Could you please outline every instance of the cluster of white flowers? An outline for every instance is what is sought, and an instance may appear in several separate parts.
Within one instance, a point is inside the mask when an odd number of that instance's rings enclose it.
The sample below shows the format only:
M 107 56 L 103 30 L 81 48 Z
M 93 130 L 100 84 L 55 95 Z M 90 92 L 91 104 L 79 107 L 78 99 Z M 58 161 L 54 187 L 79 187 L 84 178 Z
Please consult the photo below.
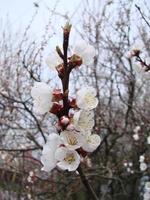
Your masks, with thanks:
M 95 48 L 89 44 L 87 44 L 84 40 L 80 40 L 73 49 L 72 52 L 72 57 L 71 55 L 70 60 L 79 62 L 80 63 L 79 65 L 83 64 L 86 65 L 90 65 L 93 61 L 93 59 L 95 55 Z M 62 64 L 63 62 L 63 61 L 60 57 L 56 51 L 51 53 L 50 53 L 47 58 L 46 60 L 46 64 L 51 68 L 49 69 L 55 69 L 57 66 Z
M 142 155 L 139 157 L 140 167 L 141 172 L 142 171 L 146 171 L 147 169 L 147 164 L 145 162 L 145 157 L 146 156 Z
M 138 41 L 137 43 L 133 44 L 133 45 L 129 51 L 128 51 L 126 56 L 129 60 L 130 59 L 134 57 L 135 58 L 133 64 L 133 69 L 137 78 L 140 80 L 144 80 L 143 79 L 149 80 L 150 70 L 149 71 L 150 65 L 150 58 L 143 54 L 143 52 L 144 48 L 143 43 L 142 41 Z
M 27 176 L 27 181 L 30 183 L 34 183 L 34 177 L 35 175 L 33 171 L 30 171 L 29 174 L 28 178 Z
M 129 173 L 133 174 L 134 172 L 135 171 L 131 168 L 133 168 L 133 164 L 134 163 L 125 161 L 123 164 L 127 171 Z
M 42 170 L 49 172 L 56 167 L 60 168 L 62 170 L 75 171 L 78 167 L 81 162 L 87 159 L 86 156 L 90 153 L 97 149 L 101 142 L 100 136 L 91 132 L 94 126 L 94 114 L 93 109 L 95 109 L 98 104 L 98 100 L 96 96 L 96 91 L 92 86 L 87 86 L 82 88 L 77 92 L 76 99 L 68 99 L 70 109 L 66 117 L 63 113 L 63 106 L 62 102 L 64 95 L 61 90 L 57 89 L 53 90 L 48 84 L 42 82 L 38 82 L 31 88 L 31 95 L 34 100 L 34 109 L 37 113 L 42 114 L 49 112 L 56 114 L 58 118 L 58 122 L 56 126 L 58 133 L 56 132 L 49 134 L 46 144 L 43 145 L 43 149 L 41 159 L 43 166 Z M 72 52 L 72 56 L 68 57 L 68 66 L 72 66 L 74 68 L 80 66 L 81 64 L 88 65 L 92 63 L 95 55 L 95 49 L 90 45 L 83 41 L 76 45 Z M 46 61 L 49 66 L 53 69 L 57 69 L 58 73 L 63 72 L 63 59 L 58 54 L 60 49 L 57 48 L 57 52 L 54 52 L 50 54 Z M 72 109 L 72 113 L 70 112 Z
M 140 129 L 141 130 L 140 126 L 136 126 L 133 131 L 134 131 L 133 138 L 136 142 L 137 141 L 140 139 L 139 134 Z
M 73 116 L 69 118 L 65 117 L 61 120 L 61 124 L 63 122 L 66 126 L 66 123 L 69 122 L 67 126 L 66 127 L 66 129 L 61 131 L 60 136 L 56 133 L 52 133 L 50 134 L 46 143 L 43 147 L 43 150 L 41 159 L 43 166 L 43 170 L 48 172 L 50 171 L 57 166 L 58 167 L 63 170 L 74 171 L 77 169 L 83 157 L 82 158 L 82 153 L 80 153 L 80 151 L 87 152 L 89 153 L 94 151 L 100 145 L 101 141 L 101 140 L 100 136 L 96 134 L 92 134 L 91 132 L 94 125 L 94 114 L 92 108 L 95 108 L 97 105 L 97 99 L 95 96 L 95 92 L 91 92 L 89 90 L 94 91 L 94 89 L 90 87 L 89 87 L 79 90 L 77 94 L 81 94 L 80 99 L 78 95 L 77 101 L 77 105 L 81 105 L 79 106 L 85 108 L 80 110 L 75 111 Z M 93 107 L 91 102 L 95 102 Z M 89 96 L 87 95 L 88 91 L 90 95 Z
M 150 181 L 149 181 L 145 183 L 144 191 L 143 200 L 150 200 Z

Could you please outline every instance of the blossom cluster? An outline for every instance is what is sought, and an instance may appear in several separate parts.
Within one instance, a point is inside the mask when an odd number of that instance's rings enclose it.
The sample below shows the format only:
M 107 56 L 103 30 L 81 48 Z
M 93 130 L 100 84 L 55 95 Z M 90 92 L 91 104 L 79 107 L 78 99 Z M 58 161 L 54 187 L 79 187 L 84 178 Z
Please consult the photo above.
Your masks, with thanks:
M 147 169 L 147 165 L 145 161 L 145 157 L 146 156 L 142 155 L 139 157 L 140 167 L 141 172 L 142 171 L 146 171 Z
M 136 126 L 133 131 L 134 133 L 132 136 L 135 141 L 138 141 L 142 138 L 140 138 L 142 135 L 142 131 L 140 126 Z M 150 134 L 146 135 L 146 141 L 149 146 L 150 142 L 150 135 L 148 135 Z
M 31 95 L 33 99 L 34 111 L 39 114 L 51 113 L 57 116 L 58 120 L 56 127 L 57 131 L 49 134 L 46 144 L 43 145 L 43 149 L 41 159 L 43 166 L 43 171 L 49 172 L 56 167 L 62 170 L 75 171 L 81 163 L 85 159 L 87 155 L 97 149 L 101 142 L 101 139 L 99 135 L 92 132 L 94 125 L 94 113 L 93 109 L 95 109 L 98 103 L 98 100 L 96 96 L 96 89 L 90 86 L 82 87 L 76 94 L 76 98 L 69 97 L 69 91 L 64 91 L 60 89 L 56 89 L 47 84 L 43 82 L 36 82 L 31 90 Z M 67 66 L 71 69 L 81 66 L 81 64 L 87 65 L 92 63 L 95 52 L 94 48 L 90 45 L 84 42 L 80 42 L 80 44 L 77 44 L 73 51 L 71 56 L 67 58 Z M 57 70 L 59 77 L 62 77 L 66 71 L 65 69 L 64 62 L 61 50 L 57 46 L 56 52 L 52 52 L 49 57 L 46 61 L 49 66 Z M 65 108 L 64 99 L 67 95 L 67 105 L 68 113 L 64 112 Z
M 123 164 L 127 171 L 129 173 L 133 174 L 134 172 L 135 171 L 131 168 L 133 168 L 133 164 L 134 163 L 125 161 Z
M 143 200 L 150 200 L 150 181 L 149 181 L 145 183 L 144 191 Z
M 140 126 L 136 126 L 133 131 L 134 132 L 133 137 L 134 140 L 137 141 L 140 139 L 139 134 L 139 133 L 141 129 L 141 127 Z
M 150 61 L 149 57 L 145 57 L 145 55 L 143 58 L 142 52 L 142 48 L 143 44 L 137 45 L 138 44 L 134 44 L 133 46 L 127 54 L 127 57 L 128 59 L 135 58 L 135 62 L 136 61 L 133 65 L 133 68 L 136 74 L 143 77 L 143 75 L 146 79 L 147 76 L 145 75 L 149 75 L 150 67 Z

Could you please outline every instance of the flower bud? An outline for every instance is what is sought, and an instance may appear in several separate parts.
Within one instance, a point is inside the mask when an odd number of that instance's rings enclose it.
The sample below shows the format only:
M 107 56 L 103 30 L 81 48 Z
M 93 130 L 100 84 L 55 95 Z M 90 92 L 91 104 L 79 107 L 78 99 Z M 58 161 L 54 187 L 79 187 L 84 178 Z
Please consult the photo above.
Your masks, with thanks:
M 61 116 L 60 122 L 62 125 L 66 125 L 69 124 L 70 121 L 68 117 L 64 116 L 62 118 Z
M 57 102 L 63 99 L 63 95 L 60 89 L 55 89 L 53 92 L 53 101 Z
M 56 114 L 61 110 L 63 106 L 57 102 L 54 102 L 50 111 L 51 113 Z
M 58 64 L 60 65 L 56 66 L 56 69 L 59 75 L 63 75 L 64 73 L 64 65 L 62 64 Z
M 132 51 L 131 49 L 130 56 L 131 57 L 135 57 L 133 56 L 138 57 L 141 52 L 139 49 L 133 49 Z
M 75 54 L 73 54 L 69 59 L 69 64 L 73 66 L 71 67 L 79 67 L 82 63 L 82 58 L 79 56 Z
M 77 108 L 76 100 L 77 99 L 73 98 L 69 100 L 69 104 L 71 108 Z

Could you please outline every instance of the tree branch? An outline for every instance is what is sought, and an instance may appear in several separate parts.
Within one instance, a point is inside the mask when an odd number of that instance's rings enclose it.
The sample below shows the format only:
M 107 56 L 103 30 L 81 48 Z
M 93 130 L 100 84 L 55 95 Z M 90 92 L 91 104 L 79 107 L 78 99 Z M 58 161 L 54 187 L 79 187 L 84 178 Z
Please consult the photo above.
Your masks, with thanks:
M 142 12 L 140 7 L 139 6 L 135 4 L 135 6 L 138 10 L 142 18 L 148 26 L 150 29 L 150 24 L 147 20 Z
M 91 186 L 83 171 L 82 170 L 81 166 L 79 166 L 77 170 L 78 171 L 82 182 L 85 187 L 86 187 L 87 191 L 91 196 L 93 200 L 99 200 L 99 199 Z

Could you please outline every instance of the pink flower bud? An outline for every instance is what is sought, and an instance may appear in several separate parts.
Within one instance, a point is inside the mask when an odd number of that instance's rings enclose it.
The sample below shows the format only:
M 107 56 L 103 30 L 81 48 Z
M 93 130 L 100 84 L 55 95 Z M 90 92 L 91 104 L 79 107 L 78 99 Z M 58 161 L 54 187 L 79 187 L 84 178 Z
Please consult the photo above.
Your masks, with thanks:
M 61 116 L 60 122 L 62 125 L 66 125 L 69 124 L 70 121 L 68 117 L 64 116 L 62 118 Z

